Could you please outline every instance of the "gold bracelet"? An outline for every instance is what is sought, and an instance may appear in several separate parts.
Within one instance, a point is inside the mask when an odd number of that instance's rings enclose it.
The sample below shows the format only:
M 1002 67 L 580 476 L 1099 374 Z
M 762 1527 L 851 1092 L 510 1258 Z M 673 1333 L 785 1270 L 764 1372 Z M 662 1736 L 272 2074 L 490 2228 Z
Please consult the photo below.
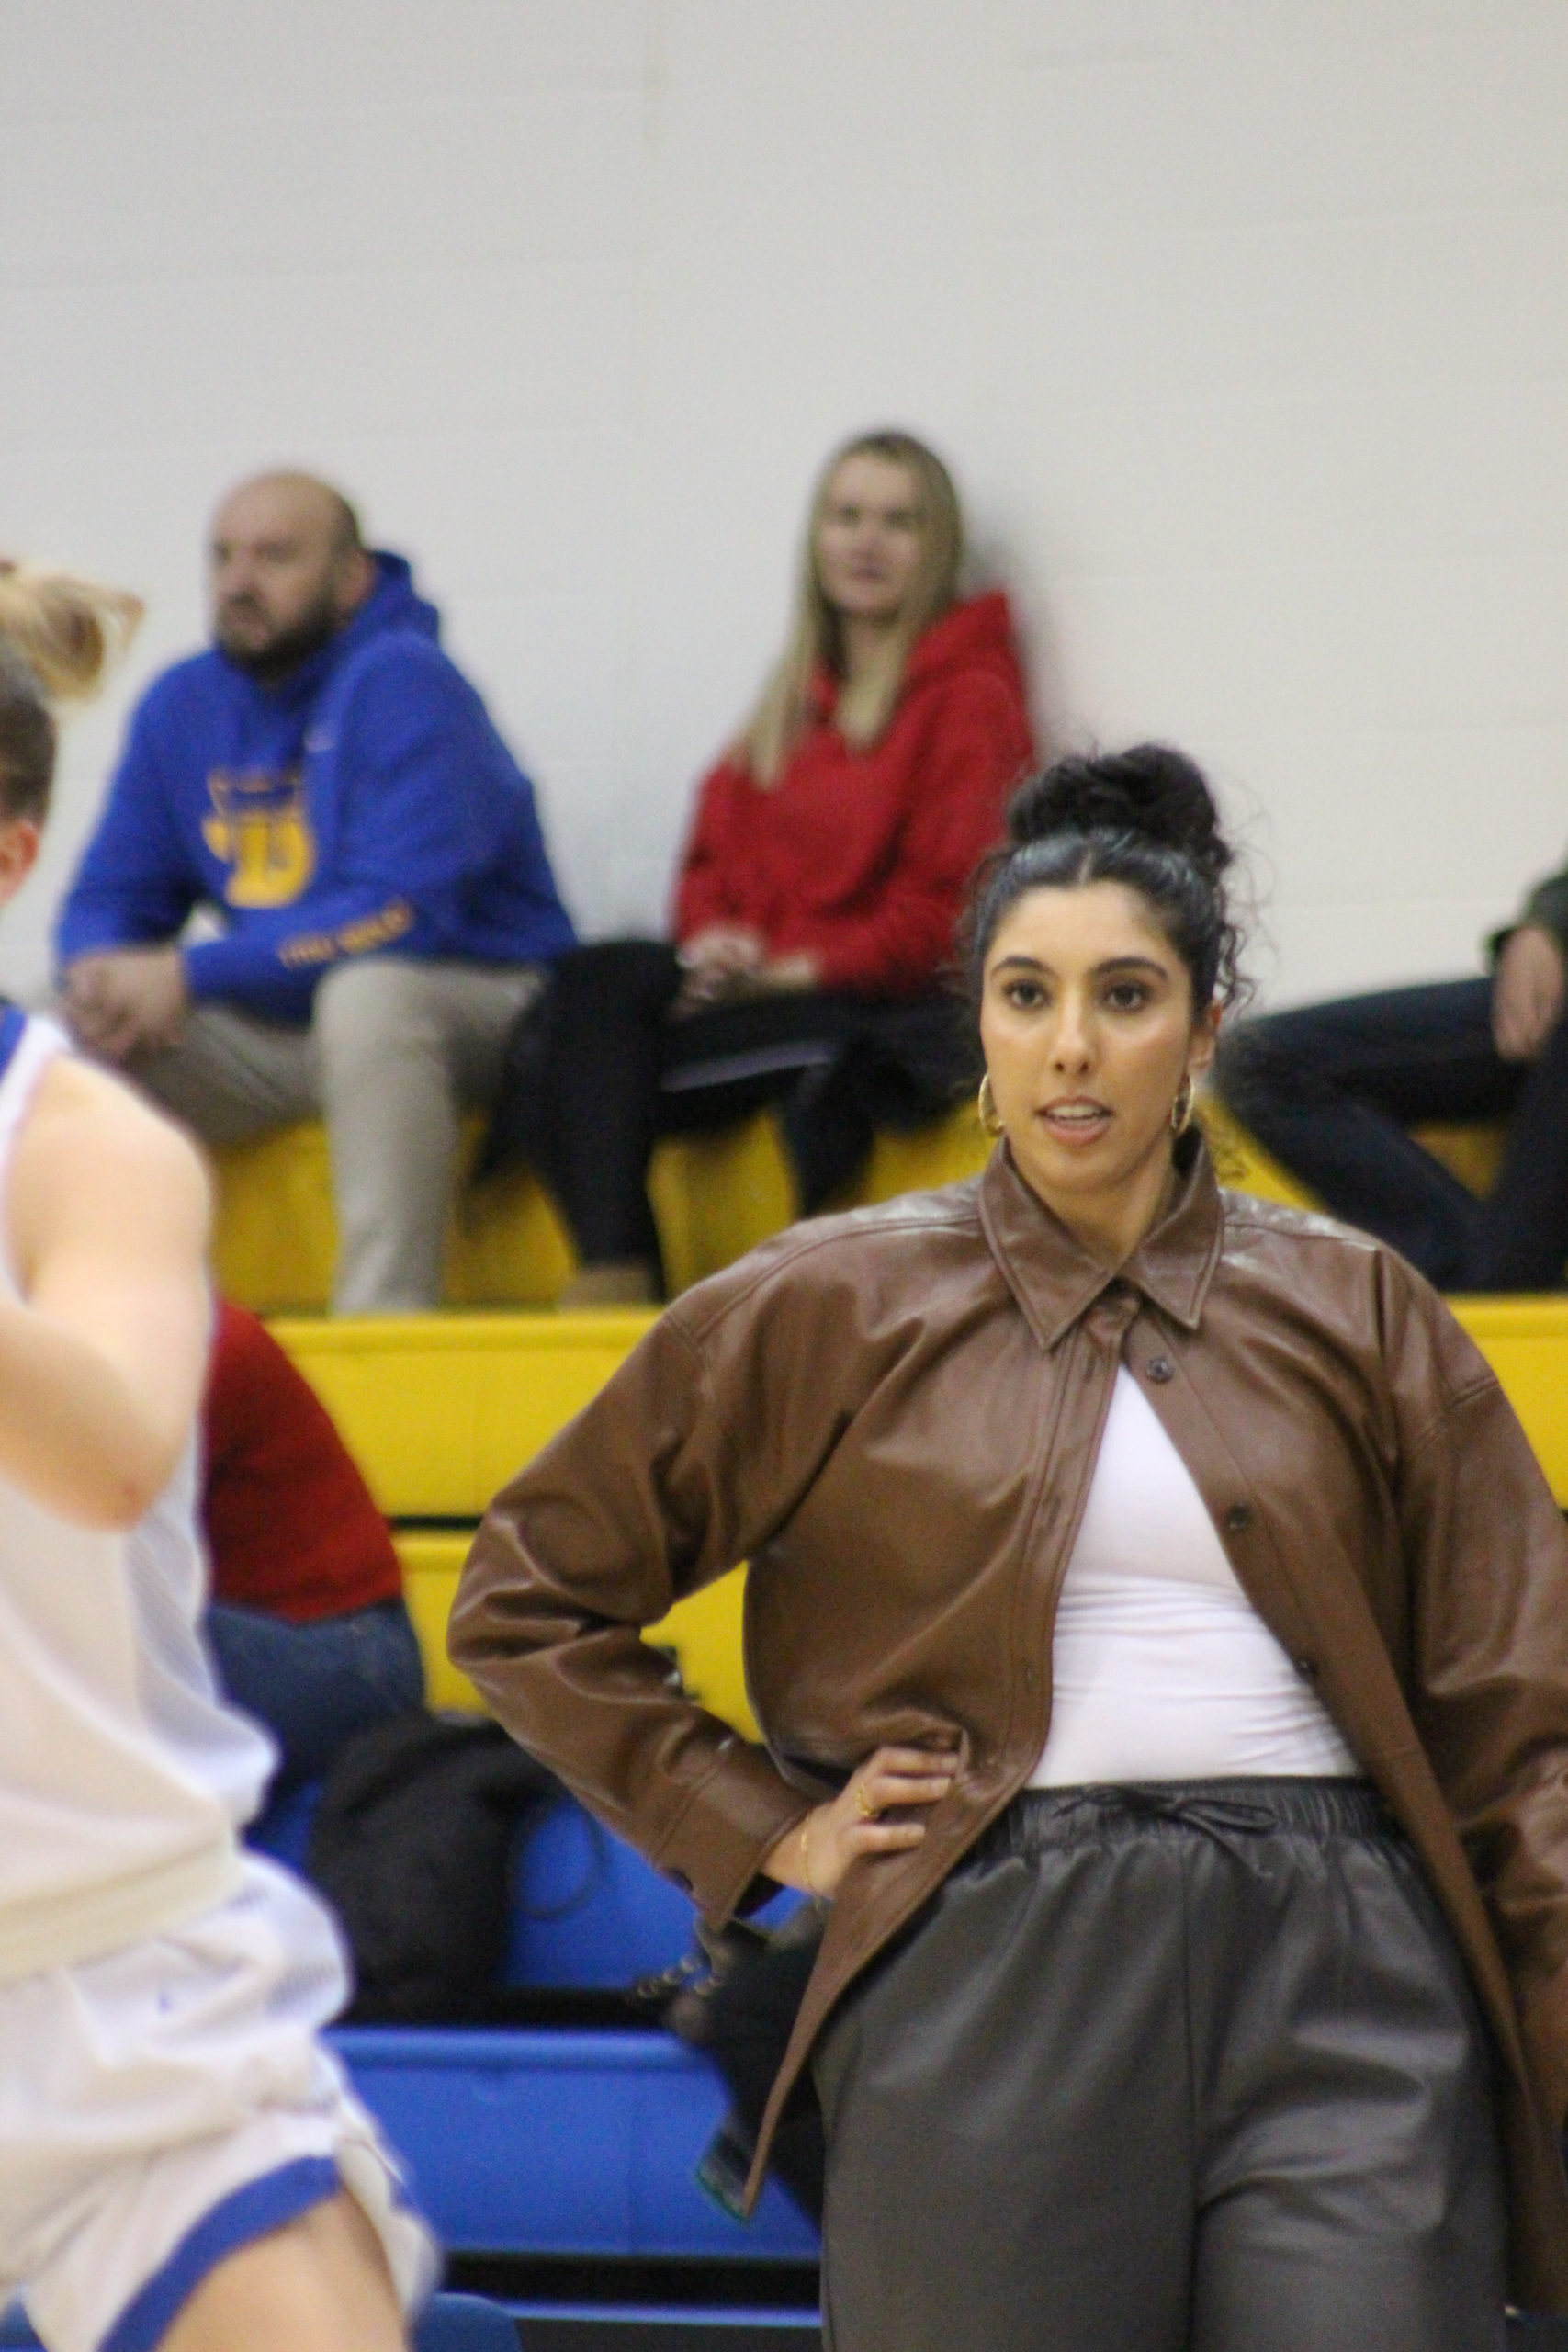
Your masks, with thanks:
M 811 1814 L 807 1814 L 802 1820 L 799 1838 L 800 1850 L 800 1867 L 807 1893 L 814 1899 L 820 1899 L 811 1870 L 808 1834 Z

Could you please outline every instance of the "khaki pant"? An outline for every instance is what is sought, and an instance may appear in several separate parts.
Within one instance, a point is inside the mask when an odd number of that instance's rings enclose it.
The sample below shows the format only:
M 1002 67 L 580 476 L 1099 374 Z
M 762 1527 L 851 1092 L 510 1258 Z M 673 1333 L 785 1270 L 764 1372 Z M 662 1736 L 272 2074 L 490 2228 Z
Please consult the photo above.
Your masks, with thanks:
M 543 983 L 539 968 L 376 957 L 337 966 L 318 986 L 310 1027 L 271 1023 L 219 1002 L 193 1007 L 180 1045 L 133 1061 L 130 1073 L 210 1145 L 233 1145 L 312 1115 L 325 1118 L 340 1244 L 333 1303 L 337 1314 L 393 1313 L 435 1307 L 441 1297 L 445 1232 L 457 1170 L 460 1112 L 491 1103 L 500 1081 L 505 1041 L 514 1021 Z

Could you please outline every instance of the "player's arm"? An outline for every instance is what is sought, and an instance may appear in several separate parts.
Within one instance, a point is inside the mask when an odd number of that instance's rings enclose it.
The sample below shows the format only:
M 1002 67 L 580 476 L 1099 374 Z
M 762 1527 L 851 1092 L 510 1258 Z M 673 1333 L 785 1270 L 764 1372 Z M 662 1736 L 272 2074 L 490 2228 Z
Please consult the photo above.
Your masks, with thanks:
M 104 1529 L 134 1526 L 172 1476 L 199 1406 L 210 1312 L 203 1266 L 209 1209 L 206 1178 L 194 1150 L 175 1130 L 110 1077 L 80 1064 L 59 1060 L 47 1069 L 19 1138 L 6 1204 L 10 1253 L 25 1304 L 0 1300 L 0 1475 L 63 1519 Z

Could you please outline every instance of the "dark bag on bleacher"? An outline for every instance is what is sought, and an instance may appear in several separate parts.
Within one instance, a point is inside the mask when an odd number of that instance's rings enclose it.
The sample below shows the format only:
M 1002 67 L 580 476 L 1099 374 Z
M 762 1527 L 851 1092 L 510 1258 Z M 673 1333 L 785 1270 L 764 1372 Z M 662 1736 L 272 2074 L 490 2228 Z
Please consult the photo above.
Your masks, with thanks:
M 703 2188 L 737 2219 L 745 2219 L 744 2192 L 770 2091 L 780 2069 L 821 1942 L 828 1908 L 822 1903 L 802 1904 L 781 1927 L 768 1931 L 734 1919 L 720 1930 L 697 1928 L 703 1966 L 688 1962 L 639 1988 L 645 2006 L 653 2006 L 660 1981 L 668 1989 L 657 2010 L 667 2030 L 708 2054 L 726 2081 L 734 2101 L 697 2165 L 696 2177 Z M 807 2069 L 797 2082 L 774 2134 L 769 2167 L 807 2218 L 820 2230 L 823 2215 L 826 2153 L 822 2117 Z
M 344 2021 L 355 2023 L 476 2023 L 494 2016 L 505 1956 L 513 1860 L 517 1841 L 536 1812 L 562 1792 L 557 1779 L 516 1747 L 499 1725 L 482 1718 L 417 1710 L 375 1726 L 344 1745 L 327 1777 L 309 1841 L 308 1873 L 337 1912 L 352 1953 L 356 1988 Z

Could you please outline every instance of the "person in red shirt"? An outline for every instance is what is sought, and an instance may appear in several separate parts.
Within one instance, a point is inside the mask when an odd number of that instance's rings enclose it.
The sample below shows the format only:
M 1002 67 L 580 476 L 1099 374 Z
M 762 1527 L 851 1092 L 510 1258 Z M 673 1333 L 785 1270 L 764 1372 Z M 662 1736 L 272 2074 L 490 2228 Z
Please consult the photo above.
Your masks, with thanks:
M 581 1267 L 562 1303 L 615 1303 L 658 1295 L 658 1245 L 644 1184 L 649 1154 L 659 1133 L 725 1125 L 772 1100 L 780 1102 L 804 1211 L 809 1215 L 853 1176 L 878 1125 L 912 1125 L 937 1115 L 970 1081 L 970 1049 L 943 985 L 958 910 L 971 872 L 999 834 L 1006 797 L 1034 760 L 1024 684 L 1004 596 L 957 597 L 963 521 L 952 480 L 935 454 L 906 433 L 875 432 L 854 438 L 829 459 L 813 497 L 792 637 L 743 734 L 703 783 L 674 893 L 672 945 L 626 940 L 582 948 L 559 962 L 549 995 L 522 1030 L 491 1157 L 519 1150 L 551 1186 L 573 1232 Z
M 386 1717 L 423 1704 L 422 1653 L 403 1598 L 400 1567 L 385 1522 L 322 1403 L 275 1339 L 254 1315 L 223 1300 L 219 1305 L 203 1412 L 204 1467 L 201 1515 L 212 1572 L 206 1632 L 226 1694 L 272 1732 L 281 1750 L 274 1793 L 322 1773 L 344 1740 Z

